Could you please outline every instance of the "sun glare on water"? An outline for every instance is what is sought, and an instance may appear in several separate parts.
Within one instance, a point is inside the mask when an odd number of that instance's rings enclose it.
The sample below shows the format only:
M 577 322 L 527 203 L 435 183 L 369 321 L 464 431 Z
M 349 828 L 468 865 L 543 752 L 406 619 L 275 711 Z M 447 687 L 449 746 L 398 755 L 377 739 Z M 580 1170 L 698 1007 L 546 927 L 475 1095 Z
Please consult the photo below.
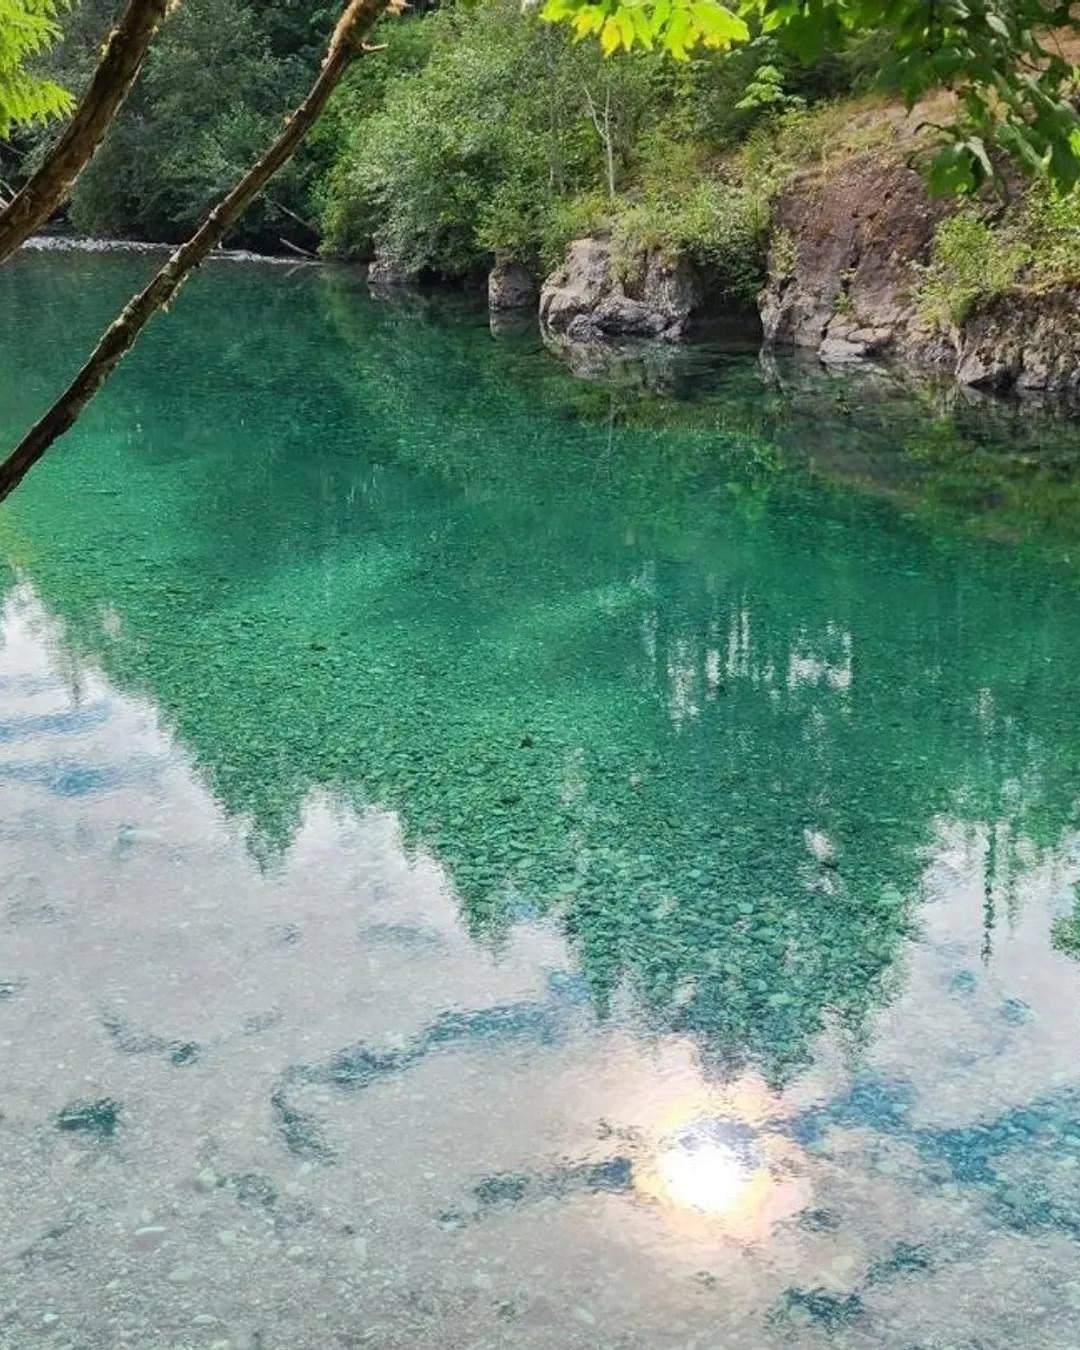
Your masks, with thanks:
M 688 1133 L 663 1145 L 657 1157 L 657 1168 L 662 1189 L 669 1199 L 680 1205 L 718 1215 L 724 1215 L 733 1211 L 752 1182 L 754 1167 L 743 1153 L 719 1138 L 697 1137 Z
M 656 1122 L 652 1155 L 636 1173 L 638 1194 L 661 1205 L 691 1231 L 721 1233 L 738 1242 L 756 1245 L 768 1241 L 773 1225 L 797 1212 L 809 1199 L 802 1151 L 775 1127 L 778 1103 L 760 1086 L 750 1081 L 732 1085 L 709 1101 L 700 1097 L 667 1111 L 665 1120 Z

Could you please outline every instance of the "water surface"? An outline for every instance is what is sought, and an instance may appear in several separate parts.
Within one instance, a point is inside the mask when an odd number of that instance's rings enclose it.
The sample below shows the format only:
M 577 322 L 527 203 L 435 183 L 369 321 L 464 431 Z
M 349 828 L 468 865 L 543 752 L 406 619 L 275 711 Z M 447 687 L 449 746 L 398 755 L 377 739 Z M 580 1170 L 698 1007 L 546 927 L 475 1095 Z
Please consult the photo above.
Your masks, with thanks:
M 834 1345 L 859 1350 L 1072 1350 L 1080 1339 L 1080 867 L 1080 628 L 1073 430 L 1043 412 L 949 403 L 883 375 L 843 381 L 730 346 L 575 380 L 528 335 L 496 340 L 467 308 L 373 305 L 350 276 L 227 266 L 205 269 L 80 424 L 0 512 L 4 567 L 0 679 L 0 1347 L 301 1350 L 347 1347 L 747 1350 Z M 63 255 L 22 258 L 0 275 L 0 427 L 8 440 L 60 387 L 147 260 Z

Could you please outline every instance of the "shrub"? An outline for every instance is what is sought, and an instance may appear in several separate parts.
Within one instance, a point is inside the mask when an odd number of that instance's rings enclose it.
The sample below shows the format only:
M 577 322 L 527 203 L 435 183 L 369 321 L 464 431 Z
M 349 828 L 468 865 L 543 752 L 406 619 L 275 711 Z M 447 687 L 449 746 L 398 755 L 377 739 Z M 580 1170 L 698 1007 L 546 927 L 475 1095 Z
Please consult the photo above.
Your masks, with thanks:
M 389 83 L 381 107 L 355 126 L 330 176 L 323 219 L 328 248 L 362 257 L 377 238 L 382 249 L 405 267 L 428 267 L 448 277 L 462 276 L 496 256 L 534 262 L 544 251 L 557 198 L 591 190 L 602 178 L 603 147 L 588 115 L 586 90 L 611 82 L 600 97 L 611 112 L 610 126 L 621 166 L 635 99 L 627 95 L 648 58 L 603 65 L 599 53 L 573 47 L 562 33 L 544 27 L 507 2 L 484 5 L 481 10 L 437 12 L 421 21 L 429 34 L 430 54 L 424 68 Z
M 731 54 L 699 54 L 683 66 L 642 50 L 606 61 L 595 43 L 576 45 L 561 31 L 539 23 L 512 0 L 482 0 L 476 7 L 440 11 L 420 20 L 427 42 L 424 64 L 385 83 L 378 106 L 346 128 L 322 195 L 322 221 L 328 249 L 363 259 L 375 244 L 402 266 L 459 278 L 497 259 L 547 269 L 558 263 L 570 238 L 610 231 L 619 254 L 629 260 L 652 246 L 688 256 L 712 276 L 719 294 L 740 305 L 752 303 L 763 282 L 764 237 L 769 199 L 779 181 L 781 135 L 797 142 L 791 119 L 805 97 L 767 38 Z M 747 153 L 734 153 L 748 133 Z
M 1031 249 L 1033 282 L 1075 284 L 1080 282 L 1080 190 L 1076 189 L 1064 194 L 1055 192 L 1045 184 L 1033 185 L 1028 194 L 1021 229 Z
M 975 310 L 1009 289 L 1032 258 L 1032 248 L 1028 242 L 1010 237 L 1008 232 L 994 229 L 973 211 L 961 211 L 943 221 L 936 230 L 931 260 L 920 272 L 916 288 L 916 299 L 922 318 L 935 326 L 959 329 Z

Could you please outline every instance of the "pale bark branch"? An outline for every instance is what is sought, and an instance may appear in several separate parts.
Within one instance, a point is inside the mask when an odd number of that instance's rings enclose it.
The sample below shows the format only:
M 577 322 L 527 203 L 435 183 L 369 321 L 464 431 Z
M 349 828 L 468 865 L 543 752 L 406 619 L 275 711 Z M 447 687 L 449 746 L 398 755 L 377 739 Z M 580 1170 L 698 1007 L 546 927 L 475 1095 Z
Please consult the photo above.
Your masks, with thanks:
M 288 119 L 279 138 L 238 184 L 214 207 L 191 238 L 178 247 L 141 292 L 133 297 L 99 340 L 93 352 L 70 385 L 0 466 L 0 501 L 4 500 L 46 451 L 75 421 L 131 347 L 150 318 L 172 300 L 187 277 L 221 239 L 280 167 L 285 164 L 319 116 L 348 66 L 363 53 L 363 41 L 387 6 L 387 0 L 350 0 L 335 30 L 319 74 L 303 102 Z
M 133 84 L 170 0 L 129 0 L 119 22 L 110 35 L 98 67 L 71 120 L 39 169 L 0 212 L 0 265 L 51 216 L 70 191 L 82 170 L 93 156 Z
M 611 128 L 611 100 L 610 83 L 606 90 L 603 116 L 600 115 L 587 84 L 583 81 L 582 86 L 591 119 L 604 150 L 606 178 L 609 200 L 614 201 L 616 194 L 616 183 L 614 145 Z

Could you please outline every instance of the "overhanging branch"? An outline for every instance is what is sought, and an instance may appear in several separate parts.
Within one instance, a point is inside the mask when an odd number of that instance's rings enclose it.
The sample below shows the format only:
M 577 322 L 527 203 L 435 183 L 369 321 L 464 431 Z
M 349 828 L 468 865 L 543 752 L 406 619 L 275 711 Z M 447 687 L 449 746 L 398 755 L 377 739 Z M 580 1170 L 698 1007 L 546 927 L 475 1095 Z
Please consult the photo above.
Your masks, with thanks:
M 222 238 L 279 168 L 286 163 L 320 115 L 348 66 L 364 52 L 364 40 L 388 4 L 388 0 L 350 0 L 335 30 L 319 74 L 303 102 L 287 120 L 281 135 L 239 183 L 213 208 L 194 235 L 177 248 L 145 288 L 132 299 L 99 340 L 93 352 L 70 385 L 0 466 L 0 501 L 4 500 L 48 449 L 75 421 L 134 343 L 149 319 L 173 299 L 189 274 Z
M 98 67 L 68 126 L 38 169 L 21 190 L 0 211 L 0 265 L 56 211 L 99 146 L 117 112 L 131 88 L 170 0 L 129 0 L 120 21 L 110 35 Z

